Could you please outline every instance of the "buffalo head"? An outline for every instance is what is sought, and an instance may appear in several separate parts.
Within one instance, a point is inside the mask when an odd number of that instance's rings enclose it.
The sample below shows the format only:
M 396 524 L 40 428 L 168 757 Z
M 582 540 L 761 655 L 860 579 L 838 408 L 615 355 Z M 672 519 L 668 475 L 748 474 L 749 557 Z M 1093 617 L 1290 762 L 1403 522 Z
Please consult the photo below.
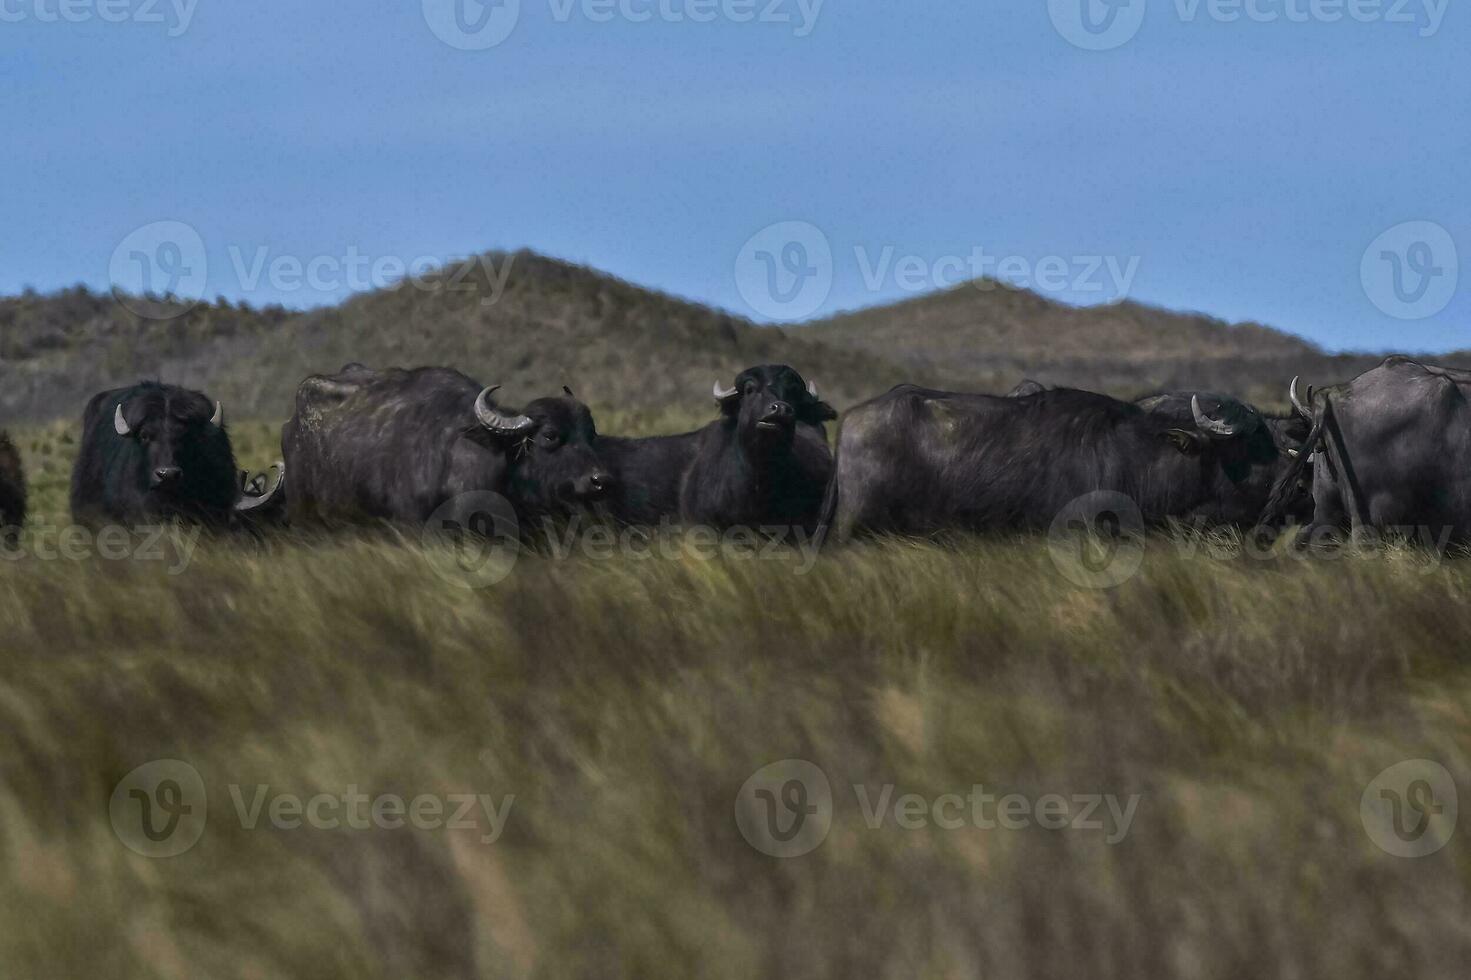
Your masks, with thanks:
M 115 405 L 112 428 L 119 437 L 133 442 L 139 448 L 133 457 L 139 461 L 138 483 L 150 494 L 162 498 L 175 497 L 194 498 L 201 483 L 211 487 L 220 480 L 220 461 L 230 459 L 229 442 L 223 431 L 223 411 L 219 402 L 212 403 L 197 392 L 165 386 L 138 386 Z M 229 479 L 233 472 L 233 465 L 227 462 L 224 479 Z
M 1244 526 L 1256 522 L 1281 477 L 1292 467 L 1308 428 L 1298 419 L 1266 416 L 1250 405 L 1230 397 L 1203 392 L 1156 395 L 1136 403 L 1168 426 L 1164 433 L 1174 452 L 1184 455 L 1203 480 L 1215 519 Z M 1297 495 L 1290 516 L 1298 516 L 1307 496 Z
M 563 396 L 536 399 L 517 412 L 497 405 L 492 399 L 499 386 L 484 388 L 475 401 L 474 412 L 478 425 L 505 449 L 509 456 L 511 489 L 519 502 L 535 510 L 556 511 L 599 503 L 612 489 L 612 477 L 595 452 L 596 429 L 590 410 L 565 387 Z
M 797 371 L 785 365 L 764 365 L 747 369 L 737 376 L 734 387 L 726 388 L 717 382 L 713 393 L 725 417 L 734 420 L 739 437 L 748 445 L 790 445 L 797 423 L 819 426 L 837 417 L 836 411 L 819 397 L 816 385 L 803 379 Z

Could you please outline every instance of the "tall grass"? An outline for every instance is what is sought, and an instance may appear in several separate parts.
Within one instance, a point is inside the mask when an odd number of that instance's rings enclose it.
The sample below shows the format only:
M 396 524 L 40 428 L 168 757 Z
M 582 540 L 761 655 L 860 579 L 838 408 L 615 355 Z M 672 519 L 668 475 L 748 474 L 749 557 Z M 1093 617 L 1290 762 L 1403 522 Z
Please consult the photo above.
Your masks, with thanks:
M 470 591 L 434 572 L 448 556 L 411 540 L 286 538 L 260 543 L 203 541 L 183 576 L 148 561 L 17 561 L 0 568 L 0 732 L 0 972 L 15 977 L 570 977 L 1453 976 L 1471 959 L 1471 857 L 1461 833 L 1440 853 L 1412 861 L 1380 851 L 1360 823 L 1359 796 L 1377 772 L 1404 759 L 1433 758 L 1471 787 L 1471 567 L 1395 550 L 1345 560 L 1211 560 L 1156 537 L 1137 576 L 1107 592 L 1071 586 L 1034 538 L 875 543 L 829 552 L 804 575 L 800 558 L 598 560 L 522 555 L 504 582 Z M 515 794 L 502 836 L 484 844 L 482 830 L 243 828 L 229 788 L 276 793 Z M 858 796 L 966 794 L 977 783 L 996 793 L 1139 796 L 1136 818 L 1121 841 L 1087 830 L 869 825 Z M 210 817 L 198 844 L 174 858 L 148 859 L 123 846 L 109 819 L 109 796 L 127 772 L 153 759 L 183 759 L 204 778 Z M 832 830 L 810 854 L 775 859 L 747 843 L 735 821 L 736 796 L 756 770 L 781 759 L 806 759 L 825 772 L 833 792 Z M 24 436 L 45 510 L 58 498 L 39 446 L 66 457 L 58 430 Z M 258 467 L 270 458 L 269 430 L 238 427 L 243 459 Z

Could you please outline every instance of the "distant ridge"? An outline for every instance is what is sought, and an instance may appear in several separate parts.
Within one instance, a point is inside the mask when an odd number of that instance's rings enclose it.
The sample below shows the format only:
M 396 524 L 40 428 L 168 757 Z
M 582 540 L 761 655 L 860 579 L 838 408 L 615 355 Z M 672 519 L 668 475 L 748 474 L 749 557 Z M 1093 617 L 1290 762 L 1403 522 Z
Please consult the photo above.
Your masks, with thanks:
M 985 281 L 790 328 L 760 326 L 735 315 L 638 286 L 590 268 L 523 251 L 491 254 L 447 268 L 431 285 L 401 285 L 357 295 L 334 307 L 299 313 L 220 301 L 189 306 L 119 300 L 81 287 L 0 299 L 0 423 L 76 417 L 90 393 L 147 376 L 199 387 L 226 402 L 235 417 L 286 418 L 299 379 L 356 360 L 375 366 L 444 364 L 504 386 L 510 398 L 531 398 L 568 384 L 595 408 L 703 411 L 711 383 L 753 363 L 786 361 L 812 377 L 835 404 L 847 406 L 903 381 L 981 391 L 1004 391 L 1022 377 L 1131 395 L 1163 388 L 1211 388 L 1279 404 L 1294 373 L 1318 383 L 1348 377 L 1378 362 L 1378 355 L 1330 356 L 1306 341 L 1258 324 L 1230 325 L 1203 315 L 1174 313 L 1129 302 L 1093 308 L 1074 308 L 1021 289 Z M 511 263 L 502 290 L 487 270 Z M 132 311 L 151 307 L 177 316 L 151 320 Z M 1471 354 L 1435 357 L 1439 363 L 1471 365 Z

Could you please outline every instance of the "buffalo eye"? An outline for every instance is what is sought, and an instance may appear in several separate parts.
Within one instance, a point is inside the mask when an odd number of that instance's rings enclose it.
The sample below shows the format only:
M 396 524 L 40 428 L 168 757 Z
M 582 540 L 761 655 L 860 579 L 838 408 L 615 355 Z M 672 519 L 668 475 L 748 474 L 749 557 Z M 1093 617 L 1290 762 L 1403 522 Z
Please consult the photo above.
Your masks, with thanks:
M 560 445 L 561 441 L 559 433 L 554 430 L 549 430 L 542 433 L 541 438 L 542 443 L 549 448 L 554 448 Z

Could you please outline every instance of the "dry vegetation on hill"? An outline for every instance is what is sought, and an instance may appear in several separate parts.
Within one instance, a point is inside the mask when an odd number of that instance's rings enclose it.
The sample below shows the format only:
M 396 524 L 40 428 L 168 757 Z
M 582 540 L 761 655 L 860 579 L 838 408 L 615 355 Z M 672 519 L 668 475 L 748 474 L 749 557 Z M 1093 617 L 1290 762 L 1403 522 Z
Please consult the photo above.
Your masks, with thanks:
M 295 385 L 302 377 L 356 360 L 375 366 L 448 364 L 528 398 L 569 384 L 597 409 L 624 408 L 643 411 L 702 409 L 711 381 L 756 363 L 784 361 L 815 377 L 835 404 L 845 407 L 904 381 L 970 390 L 1006 390 L 1023 377 L 1132 395 L 1165 388 L 1210 388 L 1276 404 L 1294 373 L 1319 383 L 1351 377 L 1377 361 L 1371 356 L 1332 357 L 1289 335 L 1257 325 L 1231 326 L 1203 316 L 1172 313 L 1131 303 L 1079 309 L 992 282 L 964 284 L 948 291 L 792 328 L 763 327 L 724 312 L 649 290 L 583 267 L 523 252 L 486 256 L 415 283 L 358 295 L 337 306 L 303 313 L 239 306 L 223 301 L 181 309 L 170 319 L 143 318 L 113 298 L 77 288 L 46 296 L 32 294 L 0 300 L 0 424 L 73 417 L 94 391 L 149 375 L 201 388 L 224 400 L 232 416 L 282 420 L 290 414 Z M 1471 364 L 1471 358 L 1452 356 L 1442 361 Z

